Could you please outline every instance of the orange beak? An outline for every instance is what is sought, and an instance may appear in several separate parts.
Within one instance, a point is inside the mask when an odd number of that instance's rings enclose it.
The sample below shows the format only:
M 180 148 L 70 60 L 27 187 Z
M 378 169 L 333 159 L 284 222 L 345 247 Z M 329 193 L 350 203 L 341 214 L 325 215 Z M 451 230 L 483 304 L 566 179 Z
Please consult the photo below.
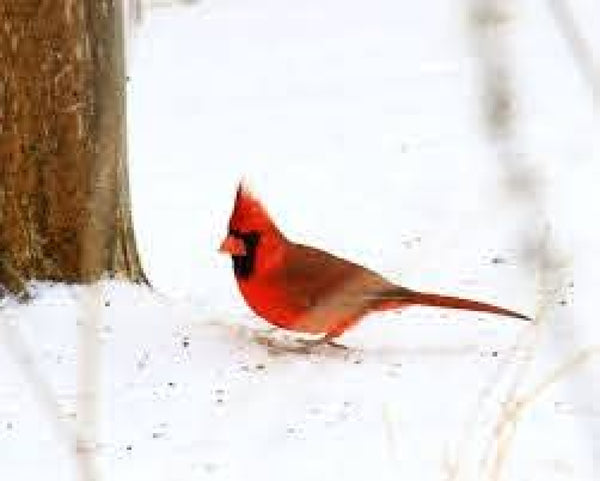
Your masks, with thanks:
M 242 256 L 246 255 L 246 249 L 243 241 L 240 239 L 230 235 L 228 235 L 221 244 L 219 248 L 219 252 L 236 256 Z

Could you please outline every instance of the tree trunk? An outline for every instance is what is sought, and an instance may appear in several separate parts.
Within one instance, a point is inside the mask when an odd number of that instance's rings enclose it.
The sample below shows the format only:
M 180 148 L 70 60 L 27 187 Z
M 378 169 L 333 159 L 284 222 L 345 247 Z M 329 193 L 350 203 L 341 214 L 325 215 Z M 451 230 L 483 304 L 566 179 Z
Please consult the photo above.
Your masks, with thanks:
M 74 282 L 91 282 L 105 275 L 118 275 L 134 281 L 145 280 L 138 256 L 132 228 L 128 187 L 125 142 L 125 83 L 121 0 L 0 0 L 0 284 L 14 292 L 23 291 L 26 280 L 35 279 Z

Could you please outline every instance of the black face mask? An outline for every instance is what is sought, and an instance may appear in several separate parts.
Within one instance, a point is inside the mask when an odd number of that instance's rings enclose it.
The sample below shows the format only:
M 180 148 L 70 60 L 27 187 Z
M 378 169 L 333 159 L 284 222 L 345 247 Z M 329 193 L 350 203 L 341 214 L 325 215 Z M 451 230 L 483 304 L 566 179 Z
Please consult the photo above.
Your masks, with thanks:
M 234 272 L 236 277 L 242 279 L 248 279 L 252 274 L 254 272 L 256 259 L 256 249 L 260 239 L 260 233 L 253 231 L 243 233 L 234 229 L 229 234 L 245 243 L 244 244 L 245 250 L 245 255 L 232 255 Z

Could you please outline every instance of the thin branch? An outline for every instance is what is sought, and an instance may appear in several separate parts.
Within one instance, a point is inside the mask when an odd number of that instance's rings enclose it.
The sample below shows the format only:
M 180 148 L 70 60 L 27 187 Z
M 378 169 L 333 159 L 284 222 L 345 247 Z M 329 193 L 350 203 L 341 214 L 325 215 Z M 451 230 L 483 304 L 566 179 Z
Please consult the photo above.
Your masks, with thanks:
M 0 333 L 3 339 L 3 343 L 31 389 L 40 405 L 47 414 L 53 425 L 58 437 L 70 446 L 76 446 L 76 435 L 73 424 L 68 422 L 66 413 L 62 411 L 54 391 L 41 372 L 24 339 L 18 328 L 18 323 L 14 322 L 8 314 L 4 313 L 0 322 Z
M 580 72 L 591 87 L 595 105 L 597 106 L 600 99 L 600 72 L 596 64 L 592 50 L 580 32 L 576 21 L 572 13 L 564 0 L 548 0 L 547 3 L 551 14 L 555 20 L 558 28 L 564 39 L 569 46 L 572 52 Z

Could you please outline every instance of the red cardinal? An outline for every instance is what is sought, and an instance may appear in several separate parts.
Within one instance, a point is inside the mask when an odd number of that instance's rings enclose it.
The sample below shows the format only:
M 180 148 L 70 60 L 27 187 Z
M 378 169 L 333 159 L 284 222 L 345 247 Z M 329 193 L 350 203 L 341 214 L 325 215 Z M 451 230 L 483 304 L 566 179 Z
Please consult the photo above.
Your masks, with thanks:
M 454 297 L 414 291 L 392 283 L 371 270 L 318 249 L 290 241 L 282 234 L 261 204 L 241 183 L 238 188 L 233 211 L 229 222 L 228 233 L 219 250 L 232 256 L 234 274 L 243 297 L 254 312 L 272 324 L 290 330 L 322 335 L 317 342 L 328 342 L 350 328 L 368 313 L 417 305 L 432 306 L 491 313 L 529 320 L 525 315 L 486 303 Z

